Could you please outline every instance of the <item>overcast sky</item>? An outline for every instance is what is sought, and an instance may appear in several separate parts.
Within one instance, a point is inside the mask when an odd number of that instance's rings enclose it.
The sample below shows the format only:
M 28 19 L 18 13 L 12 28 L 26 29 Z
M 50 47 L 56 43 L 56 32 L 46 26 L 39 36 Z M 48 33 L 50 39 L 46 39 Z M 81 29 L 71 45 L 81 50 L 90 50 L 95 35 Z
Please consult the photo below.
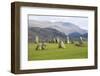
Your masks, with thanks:
M 68 16 L 49 16 L 35 15 L 29 15 L 29 20 L 35 20 L 40 21 L 44 21 L 57 22 L 70 22 L 74 24 L 83 29 L 89 30 L 88 29 L 88 17 L 78 17 L 72 16 L 74 17 Z

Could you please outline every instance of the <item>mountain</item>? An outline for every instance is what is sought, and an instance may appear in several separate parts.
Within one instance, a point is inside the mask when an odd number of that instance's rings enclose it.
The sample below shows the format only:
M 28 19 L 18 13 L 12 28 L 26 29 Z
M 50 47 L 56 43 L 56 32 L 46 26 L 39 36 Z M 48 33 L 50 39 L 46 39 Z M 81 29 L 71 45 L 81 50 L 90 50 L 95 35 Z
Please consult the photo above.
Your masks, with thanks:
M 50 28 L 55 29 L 61 32 L 66 34 L 67 35 L 74 32 L 79 32 L 77 33 L 83 34 L 87 33 L 87 30 L 85 30 L 72 23 L 68 22 L 54 22 L 44 21 L 40 21 L 30 20 L 29 23 L 29 27 L 37 27 L 46 28 Z
M 75 24 L 67 22 L 56 22 L 54 26 L 50 27 L 64 33 L 67 35 L 71 34 L 69 33 L 77 32 L 81 34 L 83 34 L 87 32 L 87 30 L 82 29 L 75 25 Z
M 82 35 L 83 37 L 88 38 L 88 33 L 86 33 Z
M 66 35 L 64 33 L 60 32 L 55 29 L 47 28 L 33 27 L 29 27 L 28 30 L 28 38 L 29 42 L 34 42 L 35 41 L 35 37 L 38 36 L 40 40 L 41 39 L 43 41 L 48 41 L 53 39 L 57 37 L 59 37 L 59 38 L 64 40 L 65 38 L 66 40 Z
M 29 21 L 28 34 L 28 39 L 30 42 L 35 40 L 35 37 L 38 36 L 40 36 L 38 37 L 42 40 L 52 40 L 54 38 L 59 37 L 61 39 L 66 40 L 66 37 L 69 35 L 70 38 L 73 39 L 79 39 L 80 36 L 82 36 L 86 38 L 88 37 L 88 35 L 87 30 L 85 30 L 72 23 L 68 22 L 55 22 L 43 21 L 39 21 L 31 20 Z
M 72 32 L 74 33 L 70 33 L 69 36 L 72 38 L 80 37 L 81 35 L 81 34 L 77 32 Z
M 69 34 L 70 39 L 75 40 L 79 40 L 80 36 L 83 37 L 84 40 L 87 40 L 88 36 L 88 33 L 82 34 L 81 34 L 77 32 L 74 32 Z

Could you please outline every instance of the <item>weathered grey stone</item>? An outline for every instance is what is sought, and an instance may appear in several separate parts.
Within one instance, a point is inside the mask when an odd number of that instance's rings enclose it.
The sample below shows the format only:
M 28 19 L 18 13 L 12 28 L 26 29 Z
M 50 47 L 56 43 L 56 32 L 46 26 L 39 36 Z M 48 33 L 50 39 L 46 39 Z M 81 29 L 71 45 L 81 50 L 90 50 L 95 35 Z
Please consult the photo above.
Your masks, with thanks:
M 46 43 L 42 43 L 42 49 L 46 49 L 47 45 L 46 47 L 47 44 Z
M 65 48 L 65 45 L 63 41 L 60 41 L 59 44 L 59 48 Z
M 60 41 L 59 37 L 57 37 L 56 40 L 57 43 L 61 42 Z
M 70 43 L 69 38 L 69 36 L 67 36 L 67 44 L 69 44 Z
M 83 43 L 83 39 L 80 35 L 80 39 L 79 43 L 82 44 Z
M 38 43 L 36 47 L 36 50 L 42 50 L 42 43 Z
M 39 41 L 39 37 L 37 35 L 35 38 L 35 43 L 37 43 L 38 45 Z
M 36 47 L 36 50 L 42 50 L 46 49 L 47 45 L 46 47 L 46 43 L 42 42 L 44 43 L 38 43 Z

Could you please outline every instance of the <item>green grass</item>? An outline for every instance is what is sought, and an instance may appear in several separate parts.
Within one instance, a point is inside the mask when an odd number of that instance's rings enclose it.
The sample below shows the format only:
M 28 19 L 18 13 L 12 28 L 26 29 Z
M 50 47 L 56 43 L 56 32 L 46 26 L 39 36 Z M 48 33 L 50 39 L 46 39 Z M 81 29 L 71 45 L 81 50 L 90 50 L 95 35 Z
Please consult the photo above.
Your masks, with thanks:
M 36 44 L 32 43 L 29 43 L 28 46 L 28 58 L 29 62 L 31 60 L 48 60 L 63 59 L 78 59 L 87 58 L 88 56 L 87 43 L 85 43 L 83 44 L 87 46 L 81 47 L 75 46 L 75 44 L 65 44 L 66 48 L 58 48 L 58 44 L 54 43 L 48 43 L 47 45 L 47 49 L 43 50 L 36 50 Z

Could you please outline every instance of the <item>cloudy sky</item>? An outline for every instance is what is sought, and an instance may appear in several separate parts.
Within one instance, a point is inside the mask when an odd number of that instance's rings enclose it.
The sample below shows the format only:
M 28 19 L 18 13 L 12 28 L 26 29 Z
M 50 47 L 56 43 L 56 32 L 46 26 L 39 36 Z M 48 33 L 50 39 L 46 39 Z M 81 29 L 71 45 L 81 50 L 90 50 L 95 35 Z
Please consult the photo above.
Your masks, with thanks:
M 88 30 L 88 17 L 80 17 L 76 16 L 78 17 L 72 16 L 50 16 L 36 15 L 30 15 L 28 16 L 29 20 L 43 21 L 57 22 L 70 22 L 74 24 L 83 29 Z M 46 26 L 46 25 L 45 24 L 45 26 Z

